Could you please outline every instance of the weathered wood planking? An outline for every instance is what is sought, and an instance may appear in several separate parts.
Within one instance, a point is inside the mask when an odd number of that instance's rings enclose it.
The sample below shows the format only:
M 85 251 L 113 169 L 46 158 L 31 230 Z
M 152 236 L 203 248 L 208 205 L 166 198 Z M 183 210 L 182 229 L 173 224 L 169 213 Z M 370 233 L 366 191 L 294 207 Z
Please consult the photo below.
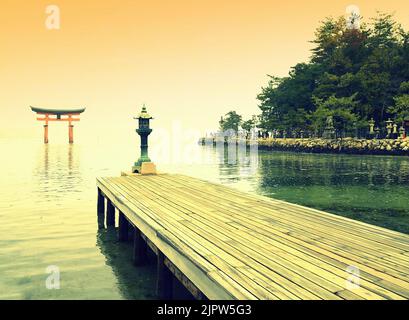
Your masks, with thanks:
M 151 176 L 138 175 L 97 179 L 97 185 L 100 191 L 108 200 L 108 214 L 112 216 L 111 203 L 129 221 L 166 262 L 171 271 L 177 270 L 179 280 L 182 276 L 194 290 L 210 299 L 409 299 L 409 236 L 404 234 L 320 211 L 261 196 L 246 193 L 224 186 L 181 175 L 162 174 Z M 359 268 L 359 286 L 352 286 L 348 280 L 352 276 L 348 270 Z M 104 206 L 99 204 L 99 216 Z M 108 221 L 111 226 L 113 222 L 111 217 Z

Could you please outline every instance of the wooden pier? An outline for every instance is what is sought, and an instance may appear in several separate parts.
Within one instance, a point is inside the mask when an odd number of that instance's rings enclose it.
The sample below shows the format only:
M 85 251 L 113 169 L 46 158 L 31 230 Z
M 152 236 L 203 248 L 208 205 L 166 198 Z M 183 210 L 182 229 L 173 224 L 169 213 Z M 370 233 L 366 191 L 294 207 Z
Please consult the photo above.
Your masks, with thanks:
M 172 281 L 179 281 L 198 299 L 304 299 L 308 300 L 323 299 L 337 300 L 344 299 L 409 299 L 409 236 L 401 233 L 320 211 L 281 201 L 246 193 L 224 186 L 181 175 L 162 174 L 150 176 L 136 175 L 97 179 L 98 195 L 98 217 L 100 227 L 115 227 L 115 211 L 118 210 L 118 234 L 121 241 L 127 241 L 131 230 L 133 235 L 135 264 L 142 264 L 146 259 L 147 247 L 151 248 L 157 255 L 157 287 L 159 298 L 166 299 L 172 297 Z

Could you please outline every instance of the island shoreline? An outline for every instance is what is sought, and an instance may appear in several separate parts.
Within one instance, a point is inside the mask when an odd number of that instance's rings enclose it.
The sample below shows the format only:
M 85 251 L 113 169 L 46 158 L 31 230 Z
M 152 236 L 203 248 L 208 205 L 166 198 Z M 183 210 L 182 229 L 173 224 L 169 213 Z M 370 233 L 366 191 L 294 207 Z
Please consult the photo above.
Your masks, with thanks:
M 255 140 L 240 140 L 234 139 L 229 143 L 234 143 L 248 146 L 257 145 L 259 150 L 274 151 L 286 151 L 306 153 L 348 154 L 365 155 L 386 155 L 409 156 L 409 139 L 356 139 L 352 138 L 334 139 L 312 138 L 262 138 Z M 201 138 L 198 142 L 202 145 L 216 145 L 218 141 L 214 138 Z M 229 142 L 224 141 L 227 145 Z

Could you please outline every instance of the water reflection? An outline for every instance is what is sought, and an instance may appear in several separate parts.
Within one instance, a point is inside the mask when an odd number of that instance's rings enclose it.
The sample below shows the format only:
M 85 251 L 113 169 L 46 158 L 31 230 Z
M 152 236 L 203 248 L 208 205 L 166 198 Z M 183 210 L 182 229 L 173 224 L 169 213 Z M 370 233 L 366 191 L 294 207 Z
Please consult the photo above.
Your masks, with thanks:
M 146 264 L 138 267 L 134 266 L 132 261 L 133 241 L 125 242 L 119 242 L 117 239 L 117 231 L 113 228 L 99 230 L 97 234 L 97 246 L 102 254 L 105 258 L 105 262 L 112 270 L 117 281 L 117 286 L 123 298 L 128 299 L 157 299 L 156 292 L 156 256 L 150 249 L 148 252 Z M 172 286 L 172 293 L 173 299 L 182 300 L 190 300 L 195 299 L 180 282 L 174 278 Z
M 229 148 L 215 148 L 217 156 L 216 158 L 219 170 L 219 178 L 222 183 L 233 183 L 238 182 L 242 180 L 250 180 L 254 178 L 258 171 L 258 154 L 254 155 L 249 148 L 242 149 L 229 146 Z M 211 146 L 206 148 L 212 148 Z
M 254 186 L 250 191 L 287 201 L 315 208 L 404 232 L 409 234 L 409 161 L 408 157 L 386 156 L 364 156 L 311 154 L 284 152 L 259 151 L 257 165 L 245 158 L 237 157 L 236 163 L 229 163 L 229 152 L 237 152 L 237 150 L 224 149 L 216 151 L 219 160 L 218 165 L 219 180 L 223 183 L 244 183 Z
M 373 186 L 385 188 L 404 185 L 408 186 L 409 182 L 409 162 L 407 158 L 397 157 L 363 157 L 330 155 L 297 154 L 291 153 L 262 153 L 260 156 L 260 169 L 262 186 L 268 187 L 272 185 L 285 186 L 301 186 L 324 185 L 331 186 L 338 185 L 351 186 L 356 185 L 364 187 L 369 187 Z
M 83 178 L 80 168 L 79 151 L 75 145 L 42 145 L 38 154 L 37 166 L 34 168 L 33 175 L 37 189 L 33 192 L 40 194 L 39 199 L 43 199 L 51 201 L 69 197 L 83 191 Z
M 155 266 L 154 258 L 150 257 L 150 260 L 146 266 L 135 267 L 132 262 L 132 247 L 130 243 L 117 242 L 117 231 L 113 228 L 107 229 L 100 229 L 97 234 L 97 246 L 103 256 L 105 256 L 106 265 L 111 267 L 116 279 L 118 288 L 125 299 L 154 299 L 156 298 L 154 290 L 156 285 Z

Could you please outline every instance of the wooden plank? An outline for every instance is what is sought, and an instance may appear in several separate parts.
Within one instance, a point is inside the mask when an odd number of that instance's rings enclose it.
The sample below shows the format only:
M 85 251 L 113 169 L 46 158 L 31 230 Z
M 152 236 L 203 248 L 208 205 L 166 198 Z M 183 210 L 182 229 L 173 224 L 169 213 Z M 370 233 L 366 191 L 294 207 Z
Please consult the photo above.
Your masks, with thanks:
M 408 260 L 409 236 L 323 212 L 263 197 L 247 194 L 233 189 L 184 176 L 163 174 L 154 176 L 138 176 L 114 178 L 98 178 L 97 184 L 101 192 L 136 226 L 141 229 L 140 237 L 146 237 L 146 241 L 158 252 L 163 252 L 163 264 L 173 265 L 198 290 L 211 299 L 225 297 L 240 299 L 401 299 L 409 297 L 409 273 Z M 359 289 L 352 290 L 345 287 L 347 277 L 346 266 L 358 266 L 361 272 Z
M 381 287 L 381 289 L 382 289 L 382 288 Z
M 394 267 L 397 263 L 398 265 L 400 264 L 395 262 L 397 261 L 393 261 L 393 263 L 389 265 L 386 265 L 387 268 L 394 269 Z M 383 257 L 382 257 L 384 261 L 381 261 L 380 264 L 384 263 L 385 264 L 388 262 L 387 258 Z M 405 262 L 400 261 L 401 265 L 402 265 L 402 269 L 407 268 L 404 265 Z M 194 196 L 194 192 L 191 190 L 189 192 L 192 198 Z M 360 253 L 365 252 L 365 250 L 362 250 L 360 247 Z M 341 242 L 339 243 L 344 243 L 344 241 L 348 241 L 349 240 L 343 239 L 343 242 Z M 379 254 L 379 250 L 378 250 L 374 253 L 378 254 Z M 201 197 L 197 196 L 196 195 L 196 199 L 198 199 Z M 267 218 L 263 218 L 264 221 Z M 311 230 L 308 230 L 308 232 L 311 232 Z M 348 252 L 350 251 L 348 248 Z M 399 260 L 403 260 L 405 259 L 401 259 Z M 178 190 L 183 190 L 181 189 L 180 189 Z M 334 231 L 331 232 L 334 233 Z M 373 255 L 374 252 L 372 252 Z
M 382 236 L 385 232 L 398 234 L 398 233 L 375 226 L 365 224 L 339 216 L 335 216 L 320 211 L 321 216 L 315 214 L 313 221 L 319 220 L 320 224 L 327 225 L 334 227 L 334 220 L 337 224 L 341 222 L 348 222 L 342 231 L 355 232 L 363 239 L 367 237 L 371 240 L 384 244 Z M 257 201 L 248 202 L 247 208 L 251 209 L 254 208 L 256 209 L 261 208 L 267 210 L 271 210 L 273 209 L 282 216 L 283 210 L 288 215 L 292 216 L 298 219 L 302 218 L 311 220 L 311 215 L 318 210 L 307 208 L 284 202 L 258 196 Z M 229 204 L 233 208 L 237 209 L 235 200 L 237 197 L 237 190 L 232 191 L 229 187 L 221 193 L 214 190 L 216 188 L 205 189 L 192 187 L 191 190 L 199 190 L 203 193 L 209 193 L 213 198 L 224 202 L 225 205 Z M 399 234 L 399 239 L 395 237 L 393 242 L 394 246 L 398 244 L 404 246 L 401 248 L 409 248 L 409 237 L 405 235 Z M 373 232 L 363 234 L 356 231 L 356 224 L 360 225 L 359 231 L 362 231 L 363 226 L 371 228 L 366 230 Z M 186 186 L 176 179 L 174 182 L 179 183 L 181 187 Z M 161 176 L 161 178 L 174 181 L 167 176 Z M 248 197 L 248 195 L 244 193 L 243 198 Z M 294 212 L 294 208 L 298 208 L 299 211 Z M 374 236 L 374 229 L 377 229 Z M 220 185 L 216 187 L 220 190 Z M 233 197 L 228 195 L 233 193 Z M 250 198 L 255 197 L 252 194 Z M 402 243 L 396 240 L 404 241 Z M 382 231 L 380 236 L 377 235 Z M 261 213 L 265 213 L 262 210 Z
M 234 299 L 234 296 L 227 290 L 217 284 L 208 277 L 207 273 L 214 269 L 212 265 L 207 264 L 199 258 L 192 260 L 188 259 L 185 254 L 192 250 L 170 235 L 153 220 L 144 214 L 126 200 L 119 191 L 113 187 L 102 178 L 97 178 L 97 185 L 104 193 L 108 197 L 114 202 L 118 209 L 126 215 L 138 229 L 152 241 L 178 268 L 182 272 L 210 299 L 223 299 L 227 300 Z
M 214 237 L 212 242 L 208 242 L 209 238 L 213 238 L 209 233 L 201 240 L 206 242 L 206 248 L 210 250 L 215 252 L 215 254 L 207 254 L 206 258 L 211 260 L 211 262 L 220 267 L 220 260 L 215 258 L 221 255 L 223 256 L 223 252 L 221 252 L 219 246 L 222 245 L 223 247 L 223 241 L 226 241 L 226 239 L 219 239 L 215 240 Z M 234 262 L 238 260 L 232 262 L 230 257 L 227 261 L 231 261 L 222 265 L 225 267 L 229 265 L 239 267 L 243 265 L 241 262 Z M 334 295 L 332 295 L 328 292 L 321 288 L 323 296 L 327 297 L 331 296 L 334 299 L 338 298 Z M 317 296 L 304 292 L 304 297 L 307 297 L 311 299 Z M 239 254 L 243 262 L 247 261 L 250 257 L 248 256 L 244 256 Z M 258 262 L 251 259 L 249 263 L 255 266 Z M 235 249 L 233 246 L 232 248 L 224 249 L 225 253 Z M 141 201 L 143 198 L 139 192 L 138 200 Z M 183 230 L 183 233 L 186 233 L 188 229 L 184 229 L 180 226 Z M 295 275 L 291 275 L 287 277 L 294 279 Z M 315 286 L 315 290 L 321 291 L 319 287 Z M 215 241 L 219 243 L 216 247 L 214 245 Z M 184 224 L 186 222 L 181 220 L 180 223 Z M 303 290 L 302 288 L 299 288 L 299 292 Z M 325 282 L 325 279 L 320 279 L 324 282 Z M 314 287 L 314 284 L 311 284 L 311 287 Z M 236 258 L 239 255 L 235 254 Z M 280 269 L 285 271 L 285 268 Z M 218 265 L 215 261 L 219 262 Z M 201 234 L 198 231 L 197 234 Z M 277 273 L 277 277 L 281 277 L 278 275 Z M 142 192 L 143 189 L 139 190 Z M 217 240 L 221 240 L 220 242 Z M 169 213 L 169 211 L 166 212 Z M 278 267 L 274 266 L 276 268 Z
M 198 300 L 207 300 L 207 299 L 199 289 L 181 272 L 169 259 L 165 258 L 164 262 L 165 264 L 175 277 L 175 278 L 179 280 L 190 293 Z
M 259 262 L 253 260 L 248 256 L 239 255 L 235 254 L 236 257 L 240 256 L 240 261 L 236 259 L 232 260 L 232 255 L 226 255 L 226 252 L 230 252 L 232 250 L 236 250 L 232 247 L 227 249 L 225 247 L 223 250 L 223 241 L 231 240 L 230 238 L 220 239 L 216 239 L 209 234 L 202 238 L 201 242 L 206 243 L 206 248 L 214 253 L 206 253 L 202 252 L 200 253 L 205 254 L 205 258 L 209 260 L 214 264 L 221 268 L 219 256 L 224 257 L 226 262 L 222 264 L 222 267 L 230 266 L 235 267 L 239 267 L 244 265 L 242 264 L 246 262 L 253 265 L 253 267 Z M 188 228 L 184 228 L 184 226 L 179 226 L 183 234 L 190 232 Z M 318 297 L 311 294 L 307 294 L 305 291 L 304 296 L 311 298 Z M 143 198 L 139 193 L 138 201 L 141 201 Z M 194 236 L 201 233 L 196 230 Z M 336 296 L 332 294 L 332 298 L 336 299 Z M 290 275 L 289 278 L 294 278 L 294 275 Z M 183 224 L 187 221 L 179 221 Z M 299 287 L 299 291 L 303 291 L 303 289 Z M 326 295 L 330 295 L 329 292 L 323 294 Z M 211 243 L 208 239 L 212 239 Z M 276 277 L 280 277 L 278 273 Z M 326 291 L 322 287 L 321 290 Z M 214 244 L 218 242 L 218 245 Z M 282 270 L 286 270 L 283 267 Z M 323 278 L 322 281 L 326 281 Z M 248 261 L 250 258 L 250 262 Z M 169 213 L 169 211 L 166 212 Z
M 245 194 L 237 190 L 227 186 L 223 186 L 197 179 L 193 179 L 182 175 L 162 175 L 159 177 L 169 179 L 176 182 L 181 183 L 182 180 L 185 184 L 199 186 L 197 189 L 210 191 L 213 190 L 221 190 L 224 197 L 230 194 L 234 196 L 240 195 L 239 196 L 247 199 L 252 202 L 267 201 L 270 205 L 277 204 L 283 207 L 287 207 L 298 208 L 302 210 L 307 210 L 309 216 L 314 215 L 314 218 L 319 219 L 324 219 L 321 221 L 330 221 L 345 225 L 347 227 L 353 227 L 360 226 L 359 230 L 363 230 L 365 229 L 371 231 L 376 230 L 378 239 L 380 239 L 384 236 L 389 237 L 395 240 L 403 240 L 408 246 L 409 240 L 408 236 L 401 233 L 365 223 L 329 213 L 310 208 L 305 207 L 275 199 L 265 197 L 254 194 Z
M 252 220 L 257 220 L 257 217 L 252 217 Z M 263 219 L 259 222 L 264 222 L 265 224 L 265 219 Z M 289 230 L 285 230 L 286 233 L 289 233 Z M 201 200 L 197 198 L 195 198 L 198 200 Z M 237 212 L 235 215 L 237 216 Z M 189 193 L 191 194 L 194 192 Z
M 179 175 L 161 175 L 161 178 L 171 179 L 173 181 L 180 183 L 182 181 L 191 185 L 201 186 L 197 189 L 210 191 L 221 190 L 224 198 L 229 195 L 237 196 L 238 195 L 251 201 L 252 206 L 255 200 L 257 205 L 261 205 L 264 203 L 268 202 L 268 206 L 277 208 L 276 205 L 279 205 L 278 210 L 289 208 L 293 209 L 296 208 L 300 210 L 298 214 L 304 213 L 308 216 L 314 215 L 314 219 L 327 223 L 329 222 L 339 224 L 351 230 L 355 230 L 357 225 L 360 225 L 359 231 L 365 230 L 372 231 L 365 234 L 359 234 L 364 238 L 367 236 L 371 236 L 374 232 L 376 230 L 375 240 L 380 240 L 383 238 L 389 238 L 394 240 L 394 244 L 400 243 L 400 240 L 407 248 L 409 245 L 409 237 L 398 232 L 347 218 L 340 216 L 290 203 L 253 194 L 244 194 L 241 192 L 232 188 L 219 185 L 188 177 Z M 211 186 L 211 188 L 205 188 L 207 187 Z
M 236 266 L 240 266 L 243 264 L 238 260 L 232 260 L 233 257 L 228 255 L 227 253 L 223 251 L 218 248 L 212 247 L 212 250 L 216 252 L 217 255 L 220 255 L 224 257 L 230 263 Z M 215 254 L 214 256 L 212 252 L 207 251 L 204 247 L 200 248 L 203 250 L 198 250 L 198 247 L 196 243 L 196 250 L 197 250 L 209 260 L 210 259 L 214 264 L 214 260 Z M 208 248 L 213 245 L 209 242 L 206 243 L 206 248 Z M 184 234 L 189 232 L 188 229 L 183 229 L 182 232 Z M 187 239 L 182 237 L 182 239 L 183 239 L 188 241 L 192 239 L 187 238 Z M 199 239 L 199 241 L 208 241 L 205 239 Z M 140 193 L 138 199 L 141 200 L 142 198 Z M 191 238 L 192 237 L 196 236 L 194 234 L 190 234 Z M 190 246 L 192 243 L 192 241 L 190 241 Z M 218 261 L 221 262 L 221 260 Z

